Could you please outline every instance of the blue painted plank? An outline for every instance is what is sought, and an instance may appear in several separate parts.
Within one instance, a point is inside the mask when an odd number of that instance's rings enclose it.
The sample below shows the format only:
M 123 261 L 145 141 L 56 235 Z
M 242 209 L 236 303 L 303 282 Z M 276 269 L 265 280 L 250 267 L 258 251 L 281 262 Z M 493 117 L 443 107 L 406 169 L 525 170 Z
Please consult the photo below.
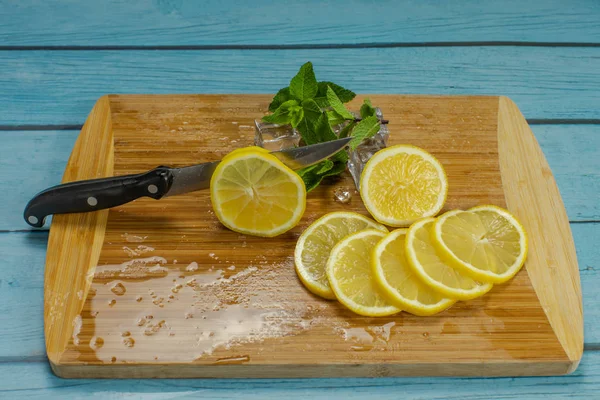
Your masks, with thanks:
M 570 220 L 575 221 L 600 221 L 600 168 L 600 125 L 533 125 L 532 129 L 549 163 L 558 185 Z
M 25 205 L 33 195 L 49 186 L 59 183 L 78 131 L 8 131 L 0 133 L 0 138 L 4 144 L 0 149 L 0 171 L 3 171 L 2 187 L 11 190 L 10 195 L 0 201 L 0 230 L 21 230 L 30 228 L 24 222 L 21 215 Z M 570 220 L 575 221 L 600 220 L 600 204 L 597 200 L 600 195 L 600 125 L 534 125 L 533 130 L 557 180 Z
M 338 49 L 312 50 L 130 51 L 0 51 L 0 125 L 43 124 L 81 124 L 99 96 L 109 93 L 272 93 L 286 85 L 302 63 L 311 59 L 315 64 L 317 75 L 321 80 L 331 80 L 361 93 L 483 94 L 501 94 L 509 96 L 517 103 L 527 118 L 600 118 L 600 48 L 457 47 L 444 48 Z
M 0 185 L 7 195 L 2 195 L 2 201 L 0 201 L 0 230 L 14 230 L 29 229 L 22 216 L 25 205 L 36 193 L 50 186 L 60 183 L 66 164 L 78 134 L 78 131 L 8 131 L 0 133 L 0 139 L 3 143 L 0 147 L 0 168 L 3 172 Z M 46 221 L 49 225 L 50 218 Z
M 28 45 L 195 45 L 333 43 L 347 44 L 380 42 L 517 41 L 559 42 L 597 42 L 600 38 L 600 4 L 596 1 L 537 0 L 533 1 L 509 0 L 465 0 L 446 3 L 433 0 L 378 1 L 342 0 L 291 2 L 282 3 L 276 0 L 256 0 L 250 3 L 223 1 L 186 2 L 173 0 L 113 1 L 78 1 L 66 0 L 47 2 L 42 0 L 22 2 L 3 0 L 0 4 L 2 15 L 0 22 L 0 44 L 13 46 Z
M 0 272 L 0 361 L 29 359 L 38 357 L 44 353 L 42 308 L 43 290 L 43 277 L 47 232 L 31 233 L 15 232 L 13 233 L 0 233 L 0 253 L 3 257 Z M 600 284 L 600 266 L 597 262 L 600 258 L 600 222 L 589 224 L 571 224 L 577 251 L 582 283 L 584 310 L 585 334 L 586 345 L 596 347 L 600 346 L 600 331 L 596 328 L 600 323 L 600 294 L 597 289 Z
M 43 336 L 43 291 L 45 256 L 48 236 L 47 232 L 31 232 L 29 233 L 0 233 L 0 253 L 2 257 L 0 268 L 0 361 L 19 359 L 17 360 L 45 359 L 45 348 Z
M 66 380 L 55 377 L 45 362 L 0 364 L 0 393 L 7 398 L 17 400 L 81 398 L 174 399 L 234 399 L 253 400 L 284 399 L 293 400 L 342 398 L 349 400 L 371 398 L 380 400 L 397 399 L 439 399 L 454 400 L 509 399 L 559 399 L 568 398 L 595 399 L 600 389 L 600 351 L 585 352 L 580 368 L 571 375 L 558 377 L 492 378 L 481 379 L 473 378 L 372 378 L 350 379 L 335 378 L 331 379 L 280 379 L 146 380 Z

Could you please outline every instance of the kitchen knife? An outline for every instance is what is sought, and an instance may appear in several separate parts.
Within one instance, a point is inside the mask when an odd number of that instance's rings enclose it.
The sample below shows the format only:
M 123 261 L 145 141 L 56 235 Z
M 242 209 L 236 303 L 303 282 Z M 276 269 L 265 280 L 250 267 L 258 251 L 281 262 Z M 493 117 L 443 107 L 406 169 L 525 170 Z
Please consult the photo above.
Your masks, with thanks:
M 51 187 L 37 194 L 27 205 L 24 212 L 25 222 L 34 227 L 43 227 L 47 215 L 56 214 L 88 212 L 115 207 L 132 201 L 141 197 L 150 197 L 157 200 L 163 197 L 181 194 L 209 188 L 211 177 L 220 160 L 181 168 L 173 168 L 161 166 L 144 173 L 72 182 Z M 270 153 L 290 168 L 296 170 L 313 165 L 335 154 L 344 148 L 352 138 L 350 137 L 313 145 L 281 150 Z

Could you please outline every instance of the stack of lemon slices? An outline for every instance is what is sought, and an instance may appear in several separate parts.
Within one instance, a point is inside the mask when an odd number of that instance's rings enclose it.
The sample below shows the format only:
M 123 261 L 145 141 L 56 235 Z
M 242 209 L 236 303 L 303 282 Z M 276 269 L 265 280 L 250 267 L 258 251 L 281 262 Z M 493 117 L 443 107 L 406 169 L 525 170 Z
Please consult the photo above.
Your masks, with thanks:
M 433 315 L 448 308 L 457 301 L 474 299 L 488 292 L 493 285 L 505 282 L 514 276 L 524 264 L 527 252 L 527 237 L 522 226 L 514 216 L 504 209 L 490 205 L 474 207 L 466 211 L 454 210 L 435 218 L 444 206 L 448 185 L 446 175 L 440 162 L 427 152 L 414 146 L 401 145 L 384 149 L 373 156 L 365 166 L 361 179 L 360 193 L 367 209 L 376 220 L 355 213 L 337 212 L 325 215 L 307 228 L 298 240 L 295 251 L 296 270 L 301 281 L 311 292 L 328 299 L 336 298 L 350 310 L 365 316 L 381 316 L 394 314 L 403 310 L 416 315 Z M 410 227 L 389 232 L 384 225 L 395 227 Z

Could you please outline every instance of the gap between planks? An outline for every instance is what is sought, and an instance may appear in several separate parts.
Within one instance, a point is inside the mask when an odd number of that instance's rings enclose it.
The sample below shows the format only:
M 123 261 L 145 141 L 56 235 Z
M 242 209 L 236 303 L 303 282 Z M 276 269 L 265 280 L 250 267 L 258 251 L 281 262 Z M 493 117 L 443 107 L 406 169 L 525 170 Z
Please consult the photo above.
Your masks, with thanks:
M 57 130 L 55 131 L 81 130 L 84 124 L 69 124 L 65 125 L 59 124 L 57 125 L 0 125 L 0 131 L 50 131 Z M 528 125 L 600 125 L 600 119 L 527 119 Z
M 521 41 L 449 41 L 447 42 L 373 42 L 338 44 L 334 43 L 313 44 L 309 43 L 289 44 L 259 44 L 199 45 L 98 45 L 94 46 L 84 45 L 16 45 L 0 46 L 0 51 L 73 51 L 108 50 L 187 50 L 303 50 L 336 49 L 394 48 L 425 47 L 600 47 L 600 43 L 572 42 L 543 42 Z

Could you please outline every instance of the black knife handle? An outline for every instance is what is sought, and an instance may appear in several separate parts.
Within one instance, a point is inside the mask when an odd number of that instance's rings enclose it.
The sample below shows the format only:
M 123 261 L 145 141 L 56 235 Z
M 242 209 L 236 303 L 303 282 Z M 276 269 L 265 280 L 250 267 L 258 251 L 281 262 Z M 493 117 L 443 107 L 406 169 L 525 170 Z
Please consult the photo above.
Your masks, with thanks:
M 115 207 L 145 196 L 158 200 L 168 192 L 173 182 L 173 175 L 170 168 L 162 166 L 145 173 L 79 181 L 58 185 L 45 190 L 37 194 L 27 205 L 24 212 L 25 221 L 30 225 L 38 228 L 43 226 L 47 216 L 53 214 L 88 212 Z

